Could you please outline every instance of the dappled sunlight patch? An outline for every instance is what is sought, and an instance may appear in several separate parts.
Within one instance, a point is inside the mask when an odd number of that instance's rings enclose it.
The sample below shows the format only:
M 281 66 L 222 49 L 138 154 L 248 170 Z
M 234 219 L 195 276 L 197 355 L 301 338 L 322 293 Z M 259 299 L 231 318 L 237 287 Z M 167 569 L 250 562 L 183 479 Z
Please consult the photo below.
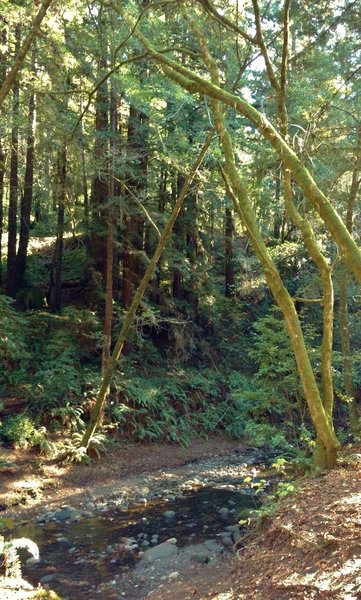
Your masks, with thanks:
M 358 595 L 361 591 L 361 559 L 353 557 L 337 568 L 322 570 L 322 563 L 318 569 L 316 562 L 315 568 L 312 572 L 304 574 L 305 573 L 294 572 L 284 580 L 284 587 L 303 586 L 311 586 L 321 591 L 335 591 L 342 588 L 346 594 L 341 597 L 351 599 L 361 597 Z M 345 580 L 347 583 L 345 587 Z

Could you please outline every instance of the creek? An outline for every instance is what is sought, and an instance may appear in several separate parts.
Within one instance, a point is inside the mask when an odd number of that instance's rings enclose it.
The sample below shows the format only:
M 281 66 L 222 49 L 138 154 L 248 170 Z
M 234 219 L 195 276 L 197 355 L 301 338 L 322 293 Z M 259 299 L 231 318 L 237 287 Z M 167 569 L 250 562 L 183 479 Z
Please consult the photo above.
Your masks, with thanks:
M 253 484 L 261 478 L 264 465 L 256 464 L 257 456 L 248 457 L 247 463 L 241 461 L 243 457 L 232 455 L 217 462 L 217 458 L 188 466 L 188 480 L 183 471 L 179 482 L 172 471 L 172 485 L 169 485 L 169 474 L 164 474 L 167 481 L 158 480 L 156 490 L 128 506 L 117 505 L 114 500 L 103 503 L 100 509 L 96 504 L 86 505 L 82 511 L 66 506 L 54 512 L 45 513 L 43 518 L 35 522 L 17 525 L 9 532 L 12 538 L 28 537 L 38 545 L 40 552 L 40 561 L 34 563 L 24 554 L 23 576 L 35 585 L 40 581 L 55 590 L 63 599 L 90 600 L 94 598 L 140 598 L 145 597 L 133 589 L 142 570 L 140 566 L 153 569 L 153 577 L 165 578 L 165 574 L 174 568 L 172 561 L 167 566 L 167 557 L 160 561 L 149 556 L 149 563 L 144 559 L 170 538 L 178 550 L 177 564 L 181 566 L 183 554 L 190 548 L 198 549 L 191 559 L 206 563 L 220 553 L 232 550 L 234 539 L 234 528 L 242 516 L 260 506 L 260 498 L 248 483 L 243 482 L 250 472 Z M 118 591 L 101 593 L 102 585 L 106 580 Z M 161 495 L 162 489 L 166 489 L 166 495 Z

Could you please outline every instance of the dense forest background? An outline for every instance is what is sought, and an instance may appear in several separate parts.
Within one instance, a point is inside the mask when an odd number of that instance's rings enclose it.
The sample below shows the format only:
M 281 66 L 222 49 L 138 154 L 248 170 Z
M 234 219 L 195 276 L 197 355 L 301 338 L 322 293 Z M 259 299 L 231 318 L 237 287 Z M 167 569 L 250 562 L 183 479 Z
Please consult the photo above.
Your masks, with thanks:
M 359 288 L 349 267 L 352 262 L 334 231 L 359 239 L 357 196 L 361 180 L 360 53 L 361 16 L 359 2 L 259 1 L 88 1 L 46 2 L 47 12 L 1 107 L 0 170 L 1 293 L 0 297 L 1 413 L 0 436 L 4 442 L 33 445 L 50 452 L 55 433 L 67 431 L 72 447 L 123 438 L 189 443 L 192 435 L 224 431 L 251 444 L 293 456 L 312 451 L 317 437 L 317 462 L 331 467 L 339 444 L 360 430 L 357 404 L 361 391 Z M 0 1 L 0 84 L 4 86 L 41 5 L 30 0 Z M 114 373 L 110 355 L 145 273 L 150 277 Z M 151 260 L 177 201 L 179 210 L 170 236 L 154 271 Z M 322 199 L 317 189 L 341 218 L 332 230 L 322 214 Z M 107 372 L 113 377 L 105 398 L 98 398 L 102 375 Z M 90 414 L 102 437 L 92 431 L 83 441 Z M 307 183 L 300 165 L 315 181 Z M 203 146 L 202 164 L 194 165 Z

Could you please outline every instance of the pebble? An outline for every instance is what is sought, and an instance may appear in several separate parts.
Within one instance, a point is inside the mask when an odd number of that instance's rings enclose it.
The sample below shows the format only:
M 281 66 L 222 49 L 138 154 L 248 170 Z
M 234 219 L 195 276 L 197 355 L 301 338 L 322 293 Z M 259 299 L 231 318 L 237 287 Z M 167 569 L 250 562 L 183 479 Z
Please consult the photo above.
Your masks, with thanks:
M 179 577 L 179 572 L 177 571 L 173 571 L 175 572 L 171 572 L 168 576 L 168 579 L 177 579 L 175 578 Z

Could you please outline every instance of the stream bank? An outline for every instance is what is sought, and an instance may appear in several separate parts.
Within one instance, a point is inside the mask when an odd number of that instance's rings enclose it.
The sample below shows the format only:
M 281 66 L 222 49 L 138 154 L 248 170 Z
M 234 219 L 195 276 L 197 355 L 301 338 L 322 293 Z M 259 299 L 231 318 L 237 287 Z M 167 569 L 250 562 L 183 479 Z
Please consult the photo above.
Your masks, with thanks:
M 116 482 L 87 490 L 84 494 L 75 496 L 76 502 L 56 506 L 39 501 L 28 514 L 23 510 L 13 514 L 7 513 L 5 520 L 7 528 L 5 535 L 14 537 L 28 537 L 40 545 L 41 562 L 29 560 L 23 570 L 24 576 L 34 584 L 40 581 L 44 586 L 48 585 L 63 597 L 92 600 L 101 597 L 141 600 L 157 587 L 170 585 L 185 573 L 198 568 L 214 570 L 215 565 L 227 563 L 226 555 L 240 535 L 237 525 L 241 512 L 254 510 L 259 502 L 249 484 L 243 483 L 246 477 L 257 481 L 266 465 L 262 453 L 249 449 L 237 448 L 220 456 L 196 459 L 180 467 L 168 467 L 120 479 Z
M 208 563 L 195 562 L 181 550 L 167 562 L 163 559 L 148 564 L 146 569 L 129 569 L 125 579 L 111 579 L 104 575 L 103 566 L 99 566 L 103 579 L 97 590 L 91 591 L 86 599 L 99 598 L 110 600 L 125 598 L 136 600 L 204 600 L 303 600 L 307 599 L 360 600 L 361 596 L 361 447 L 344 449 L 340 454 L 339 464 L 335 470 L 319 473 L 317 477 L 299 477 L 297 484 L 297 494 L 289 496 L 279 503 L 274 514 L 253 532 L 237 555 L 225 552 L 211 558 Z M 185 481 L 192 479 L 194 466 L 201 460 L 216 459 L 215 454 L 241 456 L 243 449 L 219 438 L 205 442 L 196 442 L 193 448 L 181 449 L 174 447 L 172 453 L 164 453 L 164 446 L 131 447 L 127 455 L 124 448 L 112 453 L 106 462 L 93 464 L 87 469 L 74 467 L 62 472 L 51 464 L 42 477 L 42 495 L 29 495 L 29 505 L 6 509 L 2 514 L 18 523 L 25 521 L 29 524 L 45 513 L 58 510 L 72 499 L 75 510 L 83 510 L 79 502 L 105 502 L 104 489 L 119 492 L 120 481 L 127 488 L 130 476 L 134 488 L 137 474 L 145 485 L 144 476 L 161 480 L 163 472 L 172 478 L 174 468 Z M 18 456 L 18 464 L 23 466 L 15 473 L 2 473 L 2 495 L 10 499 L 17 485 L 37 481 L 32 469 L 26 470 L 30 464 L 31 457 Z M 51 481 L 51 473 L 62 481 L 59 487 L 46 484 L 46 479 Z M 25 600 L 30 595 L 11 596 L 11 600 Z M 129 579 L 130 571 L 136 575 L 137 581 Z M 6 598 L 0 585 L 0 598 Z M 119 478 L 119 470 L 126 476 Z M 82 600 L 80 593 L 74 600 Z M 165 576 L 160 569 L 166 567 Z M 188 464 L 195 457 L 196 463 Z M 129 589 L 123 587 L 126 580 Z M 119 461 L 126 455 L 128 460 Z

